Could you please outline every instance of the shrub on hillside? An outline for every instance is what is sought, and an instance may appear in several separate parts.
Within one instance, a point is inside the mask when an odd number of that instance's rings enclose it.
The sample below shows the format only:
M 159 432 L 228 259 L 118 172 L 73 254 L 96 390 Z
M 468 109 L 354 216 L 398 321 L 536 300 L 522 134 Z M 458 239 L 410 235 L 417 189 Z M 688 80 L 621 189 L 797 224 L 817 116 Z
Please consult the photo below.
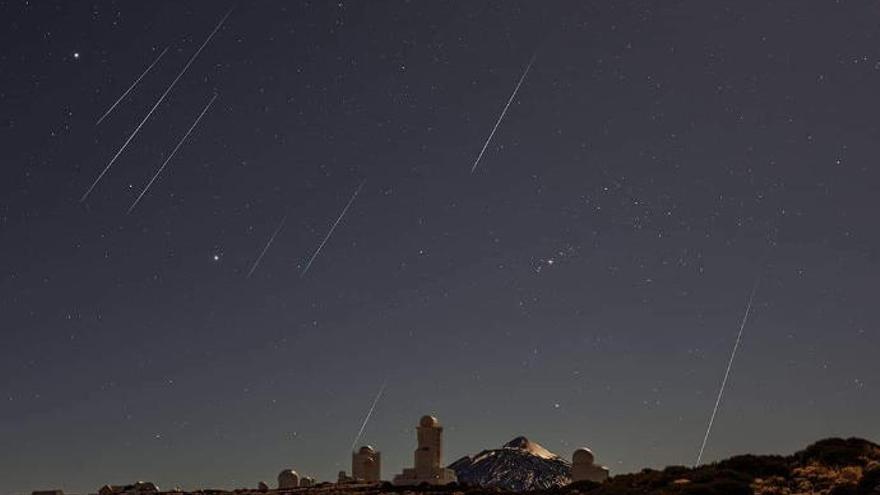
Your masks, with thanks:
M 717 465 L 718 469 L 735 471 L 747 474 L 754 478 L 763 478 L 771 476 L 785 476 L 789 475 L 791 467 L 791 462 L 790 458 L 776 455 L 739 455 L 720 462 Z
M 582 480 L 570 484 L 561 489 L 550 489 L 551 492 L 555 492 L 561 490 L 565 492 L 572 491 L 577 491 L 581 493 L 585 493 L 590 492 L 598 488 L 600 485 L 599 483 L 587 480 Z
M 815 443 L 809 446 L 804 450 L 796 454 L 799 460 L 804 463 L 815 461 L 827 466 L 838 467 L 856 465 L 862 465 L 864 461 L 863 457 L 866 452 L 868 446 L 868 442 L 864 440 L 855 438 L 844 439 L 840 438 L 830 438 Z
M 636 493 L 641 494 L 650 494 L 655 493 L 660 489 L 665 488 L 670 482 L 669 478 L 659 471 L 646 469 L 638 473 L 623 474 L 614 477 L 603 483 L 599 484 L 588 482 L 578 482 L 565 486 L 566 493 L 578 492 L 593 495 L 628 495 Z
M 753 476 L 746 473 L 730 469 L 721 469 L 717 464 L 700 468 L 690 476 L 691 483 L 681 487 L 680 493 L 684 495 L 752 495 L 753 491 L 751 487 Z
M 829 495 L 859 495 L 859 490 L 855 485 L 847 484 L 842 485 L 838 485 L 834 487 L 830 490 Z
M 865 472 L 858 485 L 859 494 L 880 494 L 880 467 L 876 467 Z
M 693 470 L 687 467 L 678 465 L 670 466 L 663 469 L 663 474 L 671 478 L 676 479 L 687 477 L 687 475 Z
M 722 478 L 700 483 L 694 483 L 683 487 L 680 492 L 683 495 L 753 495 L 753 491 L 749 482 L 740 479 L 726 478 Z

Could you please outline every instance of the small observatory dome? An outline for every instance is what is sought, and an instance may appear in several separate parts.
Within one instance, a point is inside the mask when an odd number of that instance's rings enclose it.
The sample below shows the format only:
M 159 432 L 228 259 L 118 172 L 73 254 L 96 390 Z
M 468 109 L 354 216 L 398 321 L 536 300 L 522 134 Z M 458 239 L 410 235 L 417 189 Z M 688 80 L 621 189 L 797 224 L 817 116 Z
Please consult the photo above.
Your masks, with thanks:
M 573 464 L 584 464 L 589 465 L 593 464 L 595 459 L 594 455 L 590 449 L 584 447 L 578 449 L 574 451 L 572 459 L 573 459 Z
M 289 469 L 285 469 L 279 473 L 278 478 L 278 486 L 280 489 L 295 488 L 299 486 L 300 479 L 298 475 L 295 470 Z
M 436 417 L 428 415 L 424 415 L 420 420 L 420 427 L 439 427 L 439 422 Z

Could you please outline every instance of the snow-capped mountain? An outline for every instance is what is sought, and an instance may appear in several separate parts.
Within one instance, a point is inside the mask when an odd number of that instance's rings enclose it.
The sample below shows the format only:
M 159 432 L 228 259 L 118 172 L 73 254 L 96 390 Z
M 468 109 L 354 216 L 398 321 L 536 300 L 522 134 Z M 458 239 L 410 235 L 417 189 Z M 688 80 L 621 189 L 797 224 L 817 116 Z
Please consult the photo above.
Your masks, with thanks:
M 456 473 L 459 482 L 474 486 L 499 488 L 512 491 L 520 491 L 549 488 L 555 486 L 561 486 L 570 483 L 571 464 L 538 444 L 523 437 L 517 437 L 500 448 L 483 451 L 475 455 L 463 457 L 449 465 Z

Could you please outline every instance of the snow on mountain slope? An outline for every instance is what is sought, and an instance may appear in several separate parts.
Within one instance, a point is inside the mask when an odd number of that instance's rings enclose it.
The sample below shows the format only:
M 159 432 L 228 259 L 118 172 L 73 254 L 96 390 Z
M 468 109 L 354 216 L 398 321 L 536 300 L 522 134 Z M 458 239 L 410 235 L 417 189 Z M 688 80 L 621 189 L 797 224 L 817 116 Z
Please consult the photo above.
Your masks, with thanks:
M 448 466 L 456 472 L 459 482 L 473 486 L 501 488 L 505 490 L 518 491 L 541 489 L 564 485 L 570 482 L 570 464 L 537 443 L 529 441 L 526 437 L 517 437 L 500 448 L 485 450 L 475 455 L 463 457 Z

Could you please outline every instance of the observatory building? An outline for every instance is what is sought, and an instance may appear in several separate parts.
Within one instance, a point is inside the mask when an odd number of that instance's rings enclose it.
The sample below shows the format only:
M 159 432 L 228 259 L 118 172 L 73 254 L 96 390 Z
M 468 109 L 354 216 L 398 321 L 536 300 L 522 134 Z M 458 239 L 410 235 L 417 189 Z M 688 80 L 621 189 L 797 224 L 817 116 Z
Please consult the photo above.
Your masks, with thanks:
M 414 468 L 405 468 L 402 473 L 394 477 L 393 481 L 394 485 L 417 485 L 423 483 L 427 483 L 435 485 L 443 485 L 458 481 L 453 470 L 442 467 L 442 433 L 443 429 L 436 417 L 426 415 L 421 418 L 417 431 L 417 437 L 418 447 L 414 454 Z
M 609 477 L 609 470 L 605 467 L 595 465 L 595 458 L 591 450 L 587 448 L 579 448 L 573 452 L 571 475 L 572 482 L 585 481 L 591 481 L 600 483 L 606 481 Z
M 299 487 L 300 483 L 300 478 L 296 471 L 289 469 L 285 469 L 279 473 L 278 478 L 278 489 L 291 489 Z
M 358 451 L 352 453 L 352 477 L 356 480 L 371 483 L 375 483 L 381 481 L 381 453 L 376 451 L 370 446 L 362 446 Z

